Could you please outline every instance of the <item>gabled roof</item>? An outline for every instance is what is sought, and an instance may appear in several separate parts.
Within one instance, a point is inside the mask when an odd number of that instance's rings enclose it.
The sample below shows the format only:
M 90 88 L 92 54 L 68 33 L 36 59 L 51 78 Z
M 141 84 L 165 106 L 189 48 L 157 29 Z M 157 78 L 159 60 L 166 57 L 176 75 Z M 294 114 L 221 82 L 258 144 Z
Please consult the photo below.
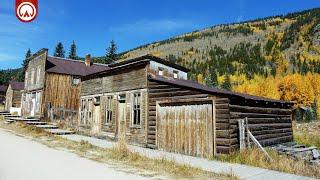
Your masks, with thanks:
M 209 93 L 218 94 L 223 94 L 229 96 L 235 96 L 249 100 L 254 100 L 259 101 L 270 102 L 281 103 L 292 104 L 294 103 L 290 102 L 261 97 L 259 96 L 255 96 L 247 94 L 234 92 L 222 89 L 215 88 L 202 85 L 197 82 L 189 80 L 179 79 L 162 77 L 162 76 L 149 75 L 148 78 L 150 80 L 163 82 L 169 84 L 185 87 L 191 88 L 197 90 L 198 90 Z
M 20 82 L 12 81 L 9 83 L 13 91 L 14 90 L 18 90 L 19 91 L 24 89 L 24 82 Z
M 84 76 L 104 71 L 110 69 L 107 65 L 104 64 L 92 63 L 90 67 L 86 66 L 84 62 L 84 61 L 73 60 L 69 59 L 54 57 L 48 56 L 47 59 L 46 70 L 47 72 L 63 74 L 79 76 Z
M 148 55 L 145 55 L 131 59 L 126 60 L 117 62 L 108 65 L 111 67 L 121 66 L 127 64 L 129 64 L 133 62 L 146 61 L 150 61 L 150 60 L 166 65 L 177 69 L 185 72 L 189 72 L 190 71 L 189 69 L 179 65 L 171 62 L 167 60 L 154 56 L 150 54 L 146 54 Z
M 5 85 L 0 85 L 0 92 L 6 92 L 7 86 Z

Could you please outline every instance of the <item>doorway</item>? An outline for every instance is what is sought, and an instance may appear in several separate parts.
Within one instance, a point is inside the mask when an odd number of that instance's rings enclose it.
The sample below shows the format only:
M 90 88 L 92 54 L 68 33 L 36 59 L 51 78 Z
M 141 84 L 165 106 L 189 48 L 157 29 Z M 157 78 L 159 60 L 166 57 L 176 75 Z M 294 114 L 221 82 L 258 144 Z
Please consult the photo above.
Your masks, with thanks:
M 125 139 L 126 123 L 126 103 L 125 98 L 126 100 L 126 95 L 124 94 L 122 94 L 118 96 L 118 104 L 117 115 L 118 129 L 117 127 L 118 135 L 117 133 L 118 139 Z

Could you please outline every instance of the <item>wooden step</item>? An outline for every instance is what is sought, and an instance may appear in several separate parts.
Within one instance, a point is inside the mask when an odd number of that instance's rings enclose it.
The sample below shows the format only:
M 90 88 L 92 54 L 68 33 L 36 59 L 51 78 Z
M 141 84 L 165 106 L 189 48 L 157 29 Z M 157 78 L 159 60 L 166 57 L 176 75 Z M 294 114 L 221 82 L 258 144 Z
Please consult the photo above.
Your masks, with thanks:
M 46 124 L 44 125 L 36 125 L 37 128 L 48 129 L 58 129 L 59 127 L 54 125 Z
M 67 130 L 59 129 L 44 129 L 45 131 L 55 135 L 62 135 L 73 134 L 76 132 Z
M 47 123 L 46 122 L 36 121 L 24 121 L 26 124 L 31 125 L 46 125 Z
M 8 117 L 10 118 L 5 118 L 7 119 L 21 122 L 26 121 L 41 121 L 38 119 L 33 119 L 18 117 Z
M 3 115 L 5 118 L 10 117 L 21 117 L 18 115 L 13 115 L 9 114 L 7 115 Z

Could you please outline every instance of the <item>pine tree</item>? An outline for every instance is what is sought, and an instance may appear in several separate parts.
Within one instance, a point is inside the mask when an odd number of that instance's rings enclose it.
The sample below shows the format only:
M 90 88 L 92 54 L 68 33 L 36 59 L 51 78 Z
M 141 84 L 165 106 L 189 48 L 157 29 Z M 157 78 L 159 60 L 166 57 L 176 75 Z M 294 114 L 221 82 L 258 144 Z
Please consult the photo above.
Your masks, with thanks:
M 74 60 L 78 59 L 77 54 L 77 48 L 75 42 L 73 41 L 71 45 L 68 58 L 70 59 L 74 59 Z
M 218 87 L 219 86 L 218 79 L 218 75 L 216 70 L 214 69 L 215 70 L 211 70 L 211 75 L 210 76 L 211 82 L 210 86 L 213 87 Z
M 25 75 L 25 73 L 27 69 L 29 61 L 29 57 L 33 56 L 32 55 L 30 48 L 29 48 L 26 53 L 25 58 L 22 63 L 22 71 L 19 76 L 19 81 L 24 81 Z
M 224 78 L 224 81 L 221 86 L 222 88 L 227 90 L 231 90 L 231 83 L 230 76 L 226 74 Z
M 113 39 L 110 43 L 110 45 L 106 50 L 106 57 L 105 64 L 107 64 L 117 60 L 118 57 L 116 53 L 117 49 L 117 48 L 116 44 L 114 40 Z
M 58 57 L 64 58 L 65 57 L 65 53 L 63 45 L 61 42 L 58 42 L 57 47 L 56 45 L 55 51 L 53 55 L 53 56 Z

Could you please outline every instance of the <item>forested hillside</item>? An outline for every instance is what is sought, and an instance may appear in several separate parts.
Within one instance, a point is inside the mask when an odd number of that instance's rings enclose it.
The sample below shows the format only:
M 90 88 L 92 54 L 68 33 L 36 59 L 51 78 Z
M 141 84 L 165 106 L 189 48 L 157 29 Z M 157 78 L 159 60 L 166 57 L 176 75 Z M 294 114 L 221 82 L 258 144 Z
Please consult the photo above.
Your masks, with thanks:
M 166 40 L 142 46 L 122 54 L 123 59 L 132 58 L 144 54 L 150 53 L 157 56 L 162 57 L 185 66 L 191 69 L 189 77 L 201 83 L 222 88 L 231 89 L 235 91 L 279 99 L 296 101 L 301 104 L 309 106 L 318 104 L 320 91 L 320 8 L 300 12 L 239 23 L 216 26 L 199 31 L 196 31 Z

